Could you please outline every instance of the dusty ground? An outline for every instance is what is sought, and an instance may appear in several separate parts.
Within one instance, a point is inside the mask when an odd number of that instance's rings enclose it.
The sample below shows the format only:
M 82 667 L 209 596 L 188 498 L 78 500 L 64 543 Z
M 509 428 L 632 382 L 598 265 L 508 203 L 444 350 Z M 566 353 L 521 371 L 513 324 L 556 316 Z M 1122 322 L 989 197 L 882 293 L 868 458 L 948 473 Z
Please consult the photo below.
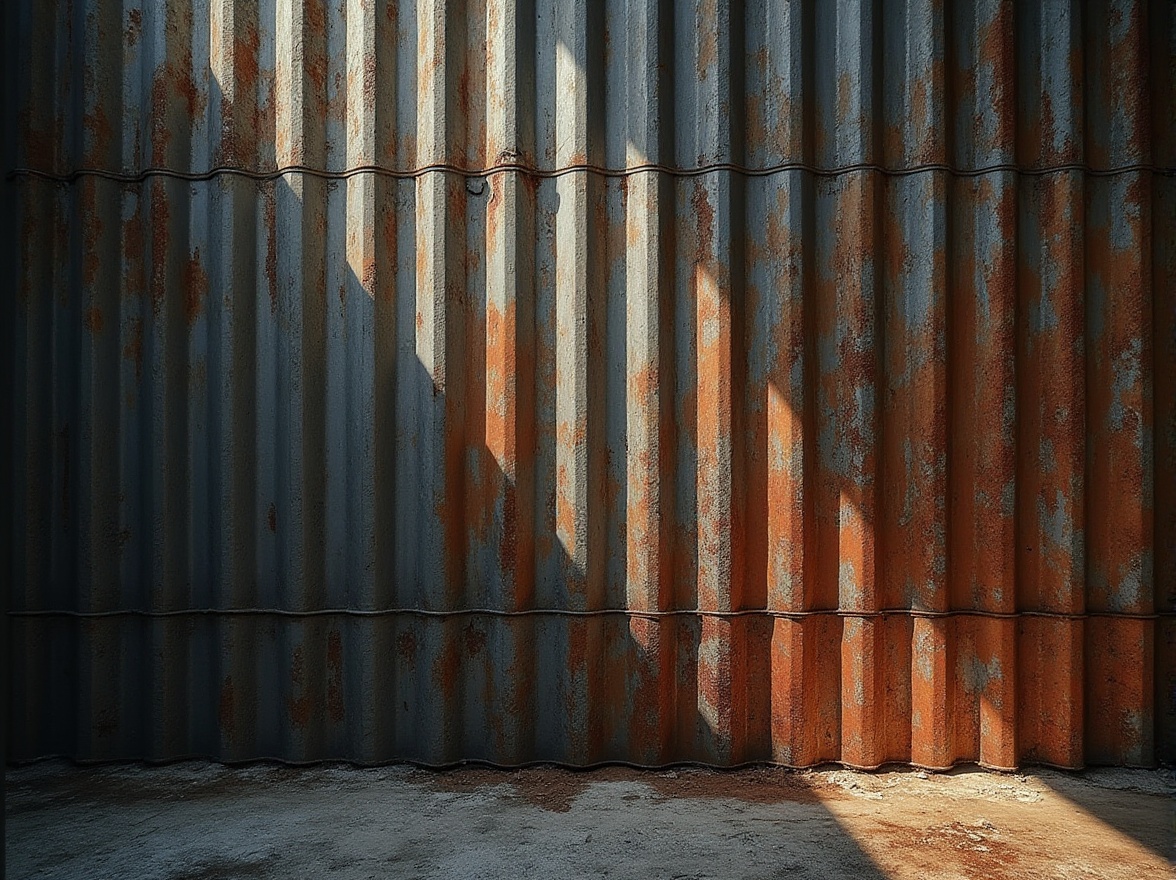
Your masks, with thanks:
M 7 849 L 10 878 L 269 878 L 498 877 L 831 878 L 1163 878 L 1176 877 L 1176 779 L 1171 771 L 1091 771 L 1080 776 L 1046 771 L 1021 776 L 964 770 L 952 773 L 749 770 L 729 773 L 689 770 L 643 773 L 622 768 L 580 773 L 549 769 L 509 772 L 469 769 L 437 774 L 407 768 L 361 769 L 333 766 L 306 769 L 258 766 L 235 770 L 197 762 L 154 769 L 132 766 L 84 770 L 55 762 L 8 770 Z

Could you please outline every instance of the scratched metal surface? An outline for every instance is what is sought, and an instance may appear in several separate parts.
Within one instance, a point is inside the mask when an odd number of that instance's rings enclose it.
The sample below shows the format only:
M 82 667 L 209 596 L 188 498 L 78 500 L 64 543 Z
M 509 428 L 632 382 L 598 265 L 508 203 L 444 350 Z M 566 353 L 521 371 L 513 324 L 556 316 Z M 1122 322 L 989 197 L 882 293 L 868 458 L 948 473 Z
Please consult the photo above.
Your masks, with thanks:
M 10 324 L 13 564 L 8 599 L 13 692 L 8 757 L 278 759 L 380 761 L 819 763 L 1149 764 L 1176 757 L 1176 25 L 1171 3 L 858 2 L 503 0 L 339 0 L 11 3 L 10 89 L 15 98 L 15 282 Z

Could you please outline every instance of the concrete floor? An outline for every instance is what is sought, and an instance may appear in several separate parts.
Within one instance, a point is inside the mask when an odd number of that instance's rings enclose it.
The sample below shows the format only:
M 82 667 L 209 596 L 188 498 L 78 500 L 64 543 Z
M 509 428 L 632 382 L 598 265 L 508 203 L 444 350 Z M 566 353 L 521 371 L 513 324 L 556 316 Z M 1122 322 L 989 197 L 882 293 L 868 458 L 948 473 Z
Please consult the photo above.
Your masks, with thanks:
M 54 761 L 7 771 L 7 875 L 18 878 L 134 878 L 166 880 L 206 878 L 563 877 L 765 878 L 769 877 L 1124 878 L 1172 877 L 1176 848 L 1176 779 L 1170 771 L 1093 771 L 1081 776 L 1044 771 L 1022 776 L 965 770 L 943 775 L 911 771 L 865 774 L 839 770 L 803 773 L 763 769 L 724 773 L 685 769 L 659 773 L 614 769 L 579 774 L 549 768 L 512 772 L 467 769 L 438 774 L 405 768 L 363 769 L 335 766 L 299 769 L 260 765 L 236 770 L 203 763 L 79 769 Z

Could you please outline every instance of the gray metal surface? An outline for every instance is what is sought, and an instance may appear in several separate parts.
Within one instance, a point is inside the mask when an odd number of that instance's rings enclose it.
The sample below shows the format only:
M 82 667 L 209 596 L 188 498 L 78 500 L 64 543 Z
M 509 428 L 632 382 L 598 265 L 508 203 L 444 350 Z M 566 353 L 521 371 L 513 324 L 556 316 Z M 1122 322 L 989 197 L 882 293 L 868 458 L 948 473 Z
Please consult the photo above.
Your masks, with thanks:
M 492 0 L 373 2 L 14 3 L 15 211 L 10 618 L 14 718 L 8 757 L 179 757 L 592 763 L 601 760 L 953 765 L 956 761 L 1149 764 L 1176 749 L 1176 147 L 1172 72 L 1176 25 L 1171 4 L 844 3 Z

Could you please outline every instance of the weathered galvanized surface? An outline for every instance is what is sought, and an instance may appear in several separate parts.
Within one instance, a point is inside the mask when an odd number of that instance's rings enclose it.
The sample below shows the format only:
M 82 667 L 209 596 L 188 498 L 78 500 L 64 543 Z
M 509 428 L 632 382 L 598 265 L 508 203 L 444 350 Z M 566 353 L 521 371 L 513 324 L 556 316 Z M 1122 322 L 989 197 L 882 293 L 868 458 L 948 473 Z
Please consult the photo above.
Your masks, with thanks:
M 602 760 L 951 765 L 957 761 L 1150 764 L 1176 755 L 1176 18 L 1171 4 L 844 2 L 609 0 L 420 0 L 416 3 L 78 0 L 18 4 L 13 85 L 18 111 L 12 509 L 16 550 L 9 599 L 14 705 L 9 757 L 181 757 L 594 763 Z

